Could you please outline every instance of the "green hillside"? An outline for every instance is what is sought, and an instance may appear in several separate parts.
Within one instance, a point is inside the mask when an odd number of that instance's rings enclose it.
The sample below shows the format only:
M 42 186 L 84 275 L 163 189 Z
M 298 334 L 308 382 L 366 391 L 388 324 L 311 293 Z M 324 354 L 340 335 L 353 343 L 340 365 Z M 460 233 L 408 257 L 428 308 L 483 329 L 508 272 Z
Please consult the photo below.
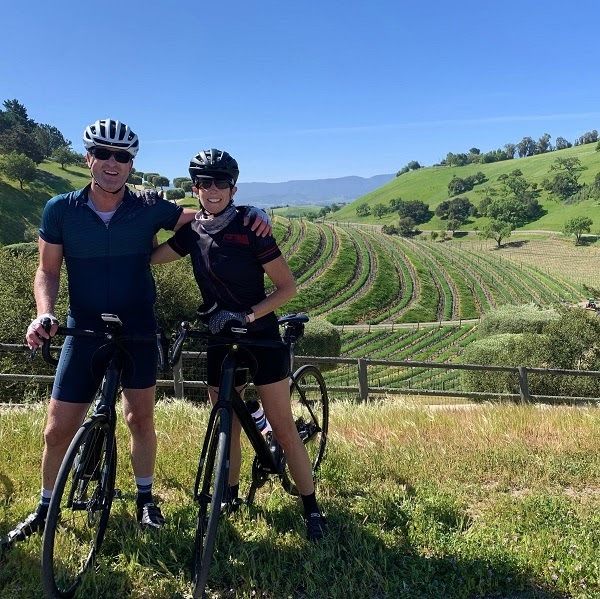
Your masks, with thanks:
M 37 236 L 37 232 L 43 207 L 48 199 L 55 195 L 85 186 L 89 180 L 89 172 L 87 168 L 71 166 L 63 170 L 57 163 L 45 161 L 38 167 L 36 180 L 26 185 L 21 191 L 18 182 L 0 180 L 0 245 L 4 245 L 34 240 Z
M 366 203 L 372 208 L 375 204 L 382 203 L 386 206 L 393 198 L 401 198 L 405 200 L 419 200 L 428 203 L 432 212 L 437 205 L 448 198 L 448 184 L 454 176 L 463 178 L 481 171 L 486 175 L 488 181 L 475 187 L 472 191 L 460 194 L 461 197 L 467 197 L 473 204 L 478 205 L 484 196 L 483 190 L 490 185 L 496 185 L 499 176 L 519 168 L 527 180 L 541 185 L 543 179 L 552 177 L 549 173 L 551 166 L 558 157 L 577 157 L 586 170 L 581 171 L 580 183 L 591 183 L 600 169 L 600 152 L 595 151 L 596 144 L 589 144 L 525 158 L 509 160 L 488 164 L 471 164 L 461 167 L 453 167 L 441 166 L 424 168 L 403 174 L 384 186 L 354 201 L 329 216 L 329 220 L 367 223 L 390 224 L 396 223 L 398 219 L 397 214 L 388 214 L 379 219 L 375 216 L 361 217 L 356 216 L 356 207 L 362 203 Z M 600 230 L 600 205 L 596 202 L 589 200 L 569 205 L 559 202 L 543 190 L 538 200 L 546 213 L 541 218 L 526 225 L 523 230 L 561 230 L 564 222 L 574 216 L 585 215 L 594 220 L 594 230 Z M 428 222 L 419 226 L 420 230 L 442 229 L 445 222 L 435 216 Z M 484 219 L 473 219 L 460 229 L 469 230 L 481 225 Z

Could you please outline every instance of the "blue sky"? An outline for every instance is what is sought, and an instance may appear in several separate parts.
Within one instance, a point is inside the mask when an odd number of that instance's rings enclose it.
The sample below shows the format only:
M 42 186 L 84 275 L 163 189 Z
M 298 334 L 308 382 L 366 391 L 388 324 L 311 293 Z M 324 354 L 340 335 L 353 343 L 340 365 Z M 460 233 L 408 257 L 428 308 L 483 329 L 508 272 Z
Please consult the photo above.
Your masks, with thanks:
M 599 47 L 597 40 L 600 4 L 594 0 L 474 2 L 376 0 L 369 2 L 234 0 L 220 2 L 133 0 L 112 3 L 91 1 L 50 3 L 38 1 L 8 4 L 3 7 L 0 43 L 0 100 L 18 98 L 35 121 L 56 125 L 80 152 L 84 125 L 106 115 L 126 121 L 140 135 L 141 147 L 135 166 L 140 170 L 159 172 L 171 178 L 186 175 L 189 158 L 202 148 L 216 147 L 230 151 L 240 162 L 240 181 L 280 181 L 358 175 L 363 177 L 395 172 L 412 159 L 429 166 L 443 158 L 448 151 L 461 152 L 475 146 L 485 152 L 528 135 L 536 138 L 546 132 L 572 141 L 583 132 L 600 127 Z

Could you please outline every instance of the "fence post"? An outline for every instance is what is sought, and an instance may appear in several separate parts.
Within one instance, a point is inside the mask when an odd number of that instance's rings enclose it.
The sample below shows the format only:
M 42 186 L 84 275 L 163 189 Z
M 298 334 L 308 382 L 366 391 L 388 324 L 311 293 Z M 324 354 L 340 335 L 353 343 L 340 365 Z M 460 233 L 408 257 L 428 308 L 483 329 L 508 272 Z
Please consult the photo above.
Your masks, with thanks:
M 363 403 L 368 401 L 368 387 L 367 364 L 365 358 L 358 358 L 358 371 L 359 393 L 360 399 Z
M 518 366 L 519 382 L 519 390 L 522 403 L 530 403 L 530 397 L 528 385 L 527 368 L 523 366 Z
M 177 398 L 182 399 L 184 398 L 184 381 L 182 367 L 182 355 L 180 354 L 179 360 L 173 367 L 174 394 Z

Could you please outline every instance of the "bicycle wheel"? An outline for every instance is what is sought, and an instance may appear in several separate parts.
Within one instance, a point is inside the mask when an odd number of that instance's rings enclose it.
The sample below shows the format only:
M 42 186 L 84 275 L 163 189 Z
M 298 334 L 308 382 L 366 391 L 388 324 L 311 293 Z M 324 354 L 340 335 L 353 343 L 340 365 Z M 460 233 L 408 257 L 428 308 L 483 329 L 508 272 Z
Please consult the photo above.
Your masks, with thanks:
M 231 431 L 231 418 L 229 412 L 223 408 L 216 411 L 205 438 L 199 462 L 195 485 L 194 494 L 195 499 L 198 503 L 198 514 L 194 548 L 193 567 L 194 597 L 203 597 L 212 559 L 221 507 L 225 486 L 228 482 L 228 464 L 229 442 Z
M 60 468 L 50 504 L 44 533 L 42 551 L 42 573 L 44 589 L 47 596 L 60 597 L 72 597 L 80 583 L 84 572 L 92 566 L 103 540 L 113 499 L 116 468 L 116 446 L 114 434 L 105 416 L 95 416 L 83 424 L 75 435 L 66 453 Z
M 292 414 L 299 434 L 306 447 L 314 476 L 318 469 L 323 458 L 327 439 L 329 411 L 328 395 L 325 382 L 321 373 L 317 367 L 309 364 L 301 367 L 293 374 L 290 380 L 290 387 Z M 281 475 L 281 481 L 284 488 L 288 493 L 295 495 L 299 494 L 286 464 Z

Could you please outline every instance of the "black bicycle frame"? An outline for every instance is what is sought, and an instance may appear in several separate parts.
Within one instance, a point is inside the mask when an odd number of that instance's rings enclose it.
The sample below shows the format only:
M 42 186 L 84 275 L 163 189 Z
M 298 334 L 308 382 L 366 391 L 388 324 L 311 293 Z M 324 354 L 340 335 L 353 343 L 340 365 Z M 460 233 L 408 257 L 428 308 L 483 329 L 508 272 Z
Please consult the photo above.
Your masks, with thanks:
M 252 416 L 235 388 L 235 374 L 237 363 L 236 353 L 237 349 L 234 345 L 229 350 L 222 364 L 221 375 L 218 401 L 213 409 L 213 414 L 219 406 L 228 409 L 233 409 L 257 456 L 262 466 L 270 472 L 277 473 L 278 467 L 269 446 L 264 437 L 257 427 Z

